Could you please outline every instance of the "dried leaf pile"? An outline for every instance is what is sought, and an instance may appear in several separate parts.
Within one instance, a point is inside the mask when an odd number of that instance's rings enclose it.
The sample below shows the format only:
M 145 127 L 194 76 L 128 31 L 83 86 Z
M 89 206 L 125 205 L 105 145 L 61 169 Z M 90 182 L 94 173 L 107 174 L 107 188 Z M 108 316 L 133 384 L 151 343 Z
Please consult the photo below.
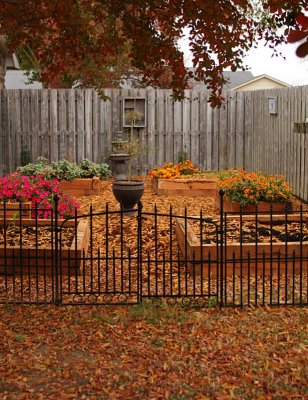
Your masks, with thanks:
M 225 309 L 221 310 L 213 309 L 198 311 L 169 306 L 156 307 L 148 302 L 137 306 L 115 307 L 22 307 L 0 306 L 0 327 L 1 331 L 0 354 L 0 393 L 3 400 L 27 400 L 64 399 L 109 400 L 158 399 L 178 400 L 237 399 L 306 399 L 308 395 L 308 330 L 308 309 L 255 309 L 241 310 Z

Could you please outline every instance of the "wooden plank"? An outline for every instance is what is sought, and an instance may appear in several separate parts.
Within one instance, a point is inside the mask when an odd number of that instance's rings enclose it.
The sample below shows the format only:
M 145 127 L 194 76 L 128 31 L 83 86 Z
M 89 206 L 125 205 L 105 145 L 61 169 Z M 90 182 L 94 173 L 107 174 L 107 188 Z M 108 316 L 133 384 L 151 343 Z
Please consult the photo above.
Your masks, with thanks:
M 40 115 L 39 127 L 38 144 L 38 148 L 39 156 L 46 157 L 44 158 L 50 159 L 49 154 L 50 154 L 49 147 L 49 91 L 45 89 L 40 91 L 39 113 Z
M 165 142 L 165 92 L 162 90 L 156 90 L 156 105 L 155 109 L 156 113 L 156 123 L 157 129 L 156 136 L 156 143 L 158 156 L 157 159 L 158 165 L 163 165 L 166 159 L 165 154 L 166 143 Z
M 19 90 L 12 90 L 8 91 L 4 91 L 4 98 L 3 96 L 4 104 L 4 113 L 3 126 L 6 137 L 6 144 L 8 168 L 8 172 L 13 172 L 19 165 L 19 155 L 18 151 L 20 147 L 19 137 L 21 132 L 21 99 Z
M 276 98 L 277 103 L 276 90 L 272 89 L 265 92 L 264 97 L 263 103 L 264 101 L 264 113 L 267 123 L 267 127 L 266 131 L 268 140 L 268 145 L 266 151 L 268 163 L 268 172 L 271 174 L 275 174 L 275 171 L 277 163 L 277 152 L 278 152 L 276 136 L 277 135 L 276 128 L 277 115 L 273 114 L 270 114 L 269 109 L 269 102 L 267 98 L 272 97 Z M 270 148 L 275 150 L 271 156 L 269 150 Z
M 92 99 L 93 89 L 86 89 L 85 92 L 85 118 L 84 125 L 85 123 L 84 136 L 84 148 L 85 146 L 84 154 L 84 158 L 89 160 L 93 160 L 92 147 L 92 128 L 93 108 Z
M 106 159 L 104 154 L 102 150 L 100 139 L 100 132 L 99 128 L 100 120 L 100 100 L 96 91 L 93 90 L 92 97 L 92 105 L 93 109 L 92 114 L 92 124 L 93 122 L 92 130 L 93 128 L 92 135 L 92 155 L 93 159 L 92 160 L 97 163 L 105 162 Z
M 165 122 L 166 126 L 165 131 L 165 147 L 166 145 L 165 152 L 165 162 L 174 162 L 174 142 L 173 109 L 173 104 L 174 104 L 172 96 L 172 90 L 166 90 L 165 93 Z
M 224 120 L 223 125 L 225 130 L 225 134 L 221 133 L 221 143 L 220 148 L 223 149 L 223 146 L 227 146 L 227 149 L 225 153 L 225 159 L 222 163 L 221 168 L 234 168 L 236 165 L 236 153 L 237 131 L 237 101 L 238 93 L 233 91 L 232 92 L 228 92 L 227 97 L 228 110 L 222 114 L 221 120 Z
M 252 130 L 253 113 L 252 96 L 252 92 L 244 92 L 244 139 L 245 137 L 244 145 L 244 151 L 243 168 L 249 171 L 253 171 L 253 157 L 254 153 L 253 149 L 254 141 L 254 136 Z
M 210 169 L 212 165 L 208 165 L 208 159 L 207 154 L 208 146 L 207 148 L 208 132 L 208 110 L 207 95 L 207 91 L 200 91 L 199 94 L 200 101 L 199 105 L 200 115 L 200 123 L 198 133 L 199 131 L 199 167 L 203 170 Z M 211 147 L 211 131 L 209 136 L 210 149 Z M 211 156 L 211 151 L 209 151 L 209 152 Z
M 244 166 L 245 139 L 245 129 L 244 125 L 245 107 L 245 92 L 237 92 L 237 103 L 235 120 L 236 138 L 235 160 L 235 164 L 236 168 L 243 168 Z M 231 115 L 232 118 L 232 112 Z
M 300 153 L 301 153 L 300 157 L 301 161 L 300 170 L 300 177 L 299 196 L 304 199 L 306 198 L 305 193 L 307 189 L 305 188 L 305 180 L 306 180 L 305 176 L 307 176 L 308 172 L 308 164 L 307 162 L 308 154 L 306 151 L 306 142 L 307 134 L 301 133 L 300 136 Z M 302 87 L 301 90 L 301 106 L 302 104 L 301 110 L 300 121 L 306 121 L 307 116 L 306 111 L 308 109 L 308 105 L 306 103 L 308 96 L 308 92 L 307 87 Z M 307 180 L 306 182 L 306 186 L 307 188 Z
M 16 162 L 18 166 L 25 162 L 23 160 L 23 155 L 26 150 L 30 151 L 31 147 L 30 139 L 31 131 L 31 125 L 30 121 L 31 117 L 31 105 L 30 107 L 31 99 L 31 90 L 21 90 L 21 101 L 20 124 L 20 130 L 18 133 L 16 132 L 15 140 L 16 140 L 15 144 L 16 152 Z
M 183 102 L 179 101 L 175 101 L 174 104 L 174 117 L 173 115 L 174 121 L 174 162 L 177 163 L 179 154 L 183 149 L 183 118 L 182 119 L 183 113 Z
M 137 157 L 137 168 L 135 172 L 136 175 L 140 175 L 142 176 L 146 175 L 148 171 L 147 168 L 147 156 L 148 150 L 146 141 L 147 141 L 145 130 L 146 129 L 142 127 L 136 129 L 137 137 L 138 142 L 139 140 L 139 147 Z M 145 89 L 138 89 L 136 92 L 136 97 L 143 98 L 147 99 L 146 98 L 146 93 Z
M 191 125 L 191 91 L 189 90 L 185 90 L 184 93 L 184 99 L 182 102 L 182 139 L 182 147 L 181 152 L 178 156 L 178 160 L 180 158 L 185 158 L 190 159 L 191 157 L 190 139 Z
M 77 162 L 77 149 L 76 142 L 77 144 L 76 125 L 76 101 L 77 103 L 76 95 L 76 91 L 68 90 L 67 93 L 67 132 L 66 136 L 67 150 L 67 159 L 74 162 Z
M 258 137 L 257 158 L 258 170 L 268 172 L 267 165 L 267 157 L 265 152 L 268 145 L 268 139 L 266 135 L 265 136 L 265 131 L 266 127 L 264 123 L 262 127 L 263 116 L 264 118 L 263 111 L 263 92 L 259 91 L 257 99 L 258 99 L 257 107 L 258 109 L 258 114 L 256 123 L 258 127 Z M 257 121 L 260 121 L 259 126 Z
M 191 96 L 191 127 L 190 150 L 190 158 L 193 163 L 198 166 L 200 166 L 199 149 L 199 132 L 200 128 L 199 123 L 199 116 L 200 104 L 199 91 L 192 91 Z
M 76 92 L 76 97 L 77 101 L 76 106 L 76 133 L 77 137 L 76 148 L 76 162 L 80 164 L 81 160 L 85 158 L 85 145 L 84 141 L 85 121 L 85 107 L 84 96 L 85 92 L 81 89 L 77 89 Z
M 296 160 L 295 169 L 295 179 L 294 183 L 296 194 L 299 195 L 300 191 L 300 166 L 301 164 L 300 159 L 301 155 L 300 146 L 300 135 L 294 135 L 295 139 L 295 150 L 294 148 Z M 300 121 L 301 119 L 301 87 L 296 87 L 295 90 L 296 98 L 294 106 L 294 122 L 296 121 Z
M 308 135 L 306 132 L 304 140 L 304 156 L 303 154 L 304 162 L 304 173 L 302 177 L 303 181 L 303 199 L 308 202 L 308 172 L 307 174 L 308 168 Z M 305 111 L 306 120 L 307 122 L 308 116 L 308 86 L 305 86 L 305 88 L 303 88 L 304 94 L 305 105 L 306 113 Z
M 0 90 L 0 135 L 1 139 L 0 141 L 1 145 L 0 154 L 0 174 L 1 176 L 13 171 L 13 164 L 12 166 L 13 159 L 13 155 L 12 153 L 13 147 L 11 144 L 11 133 L 9 129 L 9 121 L 8 98 L 8 91 L 4 90 Z
M 282 175 L 286 176 L 288 165 L 288 161 L 287 154 L 290 137 L 290 131 L 288 123 L 288 101 L 289 89 L 281 91 L 279 101 L 281 107 L 279 110 L 281 116 L 280 133 L 281 133 L 280 138 L 280 160 L 281 160 L 279 169 Z
M 111 130 L 108 131 L 107 140 L 110 141 L 113 139 L 113 133 L 122 130 L 121 120 L 122 116 L 122 111 L 119 106 L 120 104 L 120 100 L 122 97 L 121 91 L 118 89 L 113 89 L 111 92 L 111 113 L 112 111 L 111 120 Z
M 218 169 L 224 169 L 228 168 L 228 157 L 232 156 L 233 152 L 229 152 L 230 148 L 228 146 L 229 133 L 228 130 L 228 103 L 224 103 L 221 107 L 214 110 L 214 131 L 215 137 L 217 134 L 218 142 Z
M 295 170 L 295 154 L 294 150 L 295 146 L 295 136 L 292 130 L 292 134 L 290 134 L 290 143 L 288 157 L 288 161 L 290 165 L 288 169 L 287 179 L 291 186 L 293 190 L 295 192 L 295 188 L 294 184 L 295 180 L 294 176 Z M 293 110 L 295 98 L 295 91 L 293 90 L 291 91 L 290 92 L 290 99 L 288 113 L 289 119 L 289 123 L 290 127 L 293 124 L 294 120 Z
M 147 97 L 147 122 L 146 139 L 147 145 L 149 149 L 148 156 L 148 170 L 158 166 L 157 158 L 156 157 L 157 151 L 155 139 L 155 111 L 156 91 L 152 88 L 146 89 Z
M 61 160 L 66 159 L 68 160 L 70 156 L 69 154 L 69 150 L 67 147 L 67 139 L 66 134 L 68 125 L 67 118 L 67 96 L 66 98 L 67 91 L 63 89 L 59 89 L 58 92 L 58 112 L 59 130 L 58 135 L 59 137 L 59 141 L 58 146 L 59 144 L 58 153 L 58 159 Z
M 36 161 L 39 156 L 39 101 L 39 95 L 40 91 L 36 89 L 32 89 L 34 90 L 31 90 L 31 111 L 30 109 L 31 117 L 31 139 L 30 160 L 32 161 Z
M 206 99 L 206 117 L 207 115 L 206 124 L 206 134 L 207 132 L 206 139 L 206 169 L 209 170 L 217 170 L 218 168 L 218 157 L 217 153 L 218 151 L 218 147 L 217 132 L 215 138 L 214 135 L 214 115 L 213 110 L 210 105 Z M 207 99 L 207 95 L 206 93 L 206 97 Z
M 6 138 L 8 134 L 4 132 L 4 128 L 3 124 L 4 114 L 3 96 L 4 90 L 0 90 L 0 177 L 1 177 L 6 174 L 7 169 L 7 161 L 5 157 L 6 152 L 7 154 L 6 145 Z
M 50 161 L 57 161 L 58 159 L 58 148 L 59 150 L 58 141 L 58 94 L 57 90 L 51 90 L 50 93 L 50 130 L 49 134 L 50 146 Z

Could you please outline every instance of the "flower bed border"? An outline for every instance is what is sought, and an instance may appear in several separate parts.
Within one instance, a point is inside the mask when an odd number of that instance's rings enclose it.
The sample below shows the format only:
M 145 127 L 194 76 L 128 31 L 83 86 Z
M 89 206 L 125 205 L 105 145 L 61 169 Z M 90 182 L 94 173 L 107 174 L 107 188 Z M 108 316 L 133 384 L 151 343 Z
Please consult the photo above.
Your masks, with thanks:
M 285 242 L 277 243 L 257 243 L 257 262 L 253 260 L 256 253 L 256 242 L 253 243 L 229 243 L 224 247 L 226 271 L 227 276 L 238 275 L 243 274 L 245 277 L 248 273 L 248 262 L 246 261 L 250 252 L 250 273 L 255 274 L 256 262 L 257 266 L 258 275 L 263 275 L 263 270 L 266 275 L 278 270 L 278 254 L 280 251 L 280 267 L 282 271 L 285 266 L 283 259 L 286 253 L 286 246 Z M 200 240 L 189 225 L 189 219 L 187 222 L 187 239 L 185 244 L 185 221 L 181 218 L 176 218 L 176 223 L 175 230 L 180 249 L 185 258 L 189 260 L 188 266 L 190 273 L 195 272 L 196 275 L 201 275 L 201 265 L 200 261 L 201 255 Z M 220 244 L 202 244 L 202 254 L 204 261 L 202 264 L 202 272 L 205 277 L 209 275 L 216 276 L 217 270 L 220 266 L 217 262 L 217 248 L 219 253 Z M 287 246 L 288 262 L 289 270 L 293 269 L 293 251 L 295 256 L 294 263 L 294 268 L 298 271 L 300 262 L 295 258 L 303 254 L 308 254 L 308 242 L 289 242 Z M 270 217 L 273 221 L 285 221 L 284 216 L 280 215 L 258 215 L 258 221 L 269 221 Z M 300 214 L 293 214 L 288 216 L 288 222 L 296 221 L 300 220 Z M 255 220 L 256 217 L 251 215 L 242 215 L 242 220 Z M 232 219 L 240 216 L 231 215 L 226 217 Z M 308 216 L 304 216 L 303 221 L 308 221 Z M 263 261 L 263 251 L 265 256 Z M 207 262 L 210 258 L 211 263 Z
M 151 179 L 152 188 L 158 196 L 164 195 L 171 196 L 175 195 L 184 196 L 198 196 L 215 197 L 217 192 L 217 181 L 214 179 Z
M 5 213 L 6 219 L 9 219 L 14 218 L 17 214 L 17 218 L 19 218 L 19 214 L 16 213 L 20 211 L 20 202 L 12 202 L 6 201 L 5 204 Z M 31 216 L 31 202 L 24 202 L 22 203 L 21 204 L 21 216 L 24 217 L 30 218 Z M 0 218 L 4 218 L 4 202 L 0 202 Z
M 68 194 L 77 197 L 96 195 L 99 195 L 101 190 L 101 181 L 98 177 L 91 178 L 77 178 L 70 181 L 68 180 L 60 180 L 60 188 Z
M 285 213 L 286 208 L 288 212 L 292 210 L 292 202 L 288 201 L 282 202 L 265 202 L 259 201 L 257 207 L 258 212 L 270 212 L 272 206 L 272 212 L 279 213 Z M 256 212 L 256 208 L 255 204 L 250 204 L 246 205 L 241 208 L 240 203 L 231 201 L 225 196 L 223 199 L 223 211 L 226 212 L 238 213 L 243 212 Z M 218 214 L 220 210 L 220 196 L 218 190 L 215 197 L 215 209 Z
M 50 275 L 55 273 L 53 266 L 55 263 L 55 248 L 40 246 L 36 247 L 18 246 L 0 246 L 0 274 L 5 274 L 18 276 L 32 274 L 41 273 Z M 59 250 L 59 256 L 58 265 L 60 274 L 60 264 L 62 275 L 72 275 L 79 273 L 82 259 L 83 253 L 87 254 L 90 234 L 88 221 L 85 219 L 80 219 L 77 224 L 76 235 L 73 239 L 70 247 L 63 247 Z M 43 226 L 50 225 L 52 221 L 45 219 L 26 219 L 24 218 L 20 221 L 18 220 L 14 223 L 19 226 L 20 222 L 24 226 Z M 65 222 L 64 227 L 75 227 L 75 220 L 69 220 Z M 0 224 L 4 224 L 4 220 L 0 218 Z M 60 225 L 65 220 L 59 220 Z

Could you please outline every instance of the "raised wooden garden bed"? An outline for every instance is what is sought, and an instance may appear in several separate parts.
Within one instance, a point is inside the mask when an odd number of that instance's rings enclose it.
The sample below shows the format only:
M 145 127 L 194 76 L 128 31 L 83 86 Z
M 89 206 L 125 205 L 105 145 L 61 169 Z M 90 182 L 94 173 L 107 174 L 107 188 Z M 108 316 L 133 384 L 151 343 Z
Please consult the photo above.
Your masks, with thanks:
M 6 202 L 5 205 L 5 214 L 6 218 L 13 218 L 17 219 L 19 216 L 20 207 L 20 203 L 18 202 Z M 23 202 L 21 206 L 21 216 L 26 218 L 30 218 L 31 216 L 31 203 L 29 202 Z M 0 217 L 4 217 L 4 204 L 2 201 L 0 204 Z
M 287 207 L 288 211 L 292 210 L 292 202 L 258 202 L 258 206 L 257 208 L 258 212 L 270 212 L 271 208 L 273 213 L 285 213 Z M 250 212 L 256 212 L 256 208 L 254 204 L 250 204 L 242 207 L 242 210 L 239 203 L 230 201 L 227 197 L 223 197 L 223 208 L 224 212 L 240 213 L 241 209 L 243 213 Z M 215 209 L 218 214 L 220 210 L 220 196 L 217 190 L 215 198 Z
M 12 274 L 20 276 L 24 275 L 40 273 L 49 274 L 55 274 L 55 260 L 56 255 L 55 244 L 46 247 L 42 246 L 5 246 L 0 246 L 0 274 Z M 58 272 L 67 275 L 72 275 L 78 274 L 81 266 L 81 260 L 83 257 L 83 253 L 87 253 L 89 242 L 89 226 L 87 220 L 83 219 L 77 221 L 77 226 L 75 234 L 70 247 L 66 246 L 58 249 Z M 50 225 L 52 221 L 48 220 L 21 219 L 22 226 L 34 227 Z M 75 220 L 67 220 L 64 225 L 65 228 L 71 228 L 75 229 Z M 0 220 L 0 225 L 4 223 L 4 219 Z M 16 221 L 15 224 L 19 225 L 20 221 Z
M 308 239 L 304 241 L 292 242 L 274 242 L 242 243 L 228 242 L 224 249 L 224 257 L 227 275 L 240 274 L 247 275 L 250 268 L 250 275 L 257 273 L 258 275 L 267 274 L 279 270 L 285 272 L 286 268 L 291 272 L 294 269 L 299 270 L 301 264 L 299 258 L 301 254 L 303 256 L 302 265 L 303 271 L 307 272 L 308 266 Z M 215 276 L 217 272 L 217 268 L 220 268 L 219 257 L 220 245 L 215 243 L 207 244 L 203 243 L 201 248 L 200 238 L 195 232 L 192 227 L 192 222 L 188 220 L 186 229 L 184 219 L 177 218 L 176 223 L 176 234 L 181 251 L 185 258 L 189 259 L 188 264 L 190 272 L 200 275 L 202 270 L 204 277 L 210 275 Z M 272 223 L 283 224 L 285 220 L 283 215 L 272 215 Z M 288 217 L 288 222 L 298 222 L 300 217 L 298 214 L 293 214 Z M 269 224 L 269 215 L 259 215 L 258 221 Z M 255 216 L 245 215 L 241 220 L 254 221 Z M 306 214 L 302 221 L 308 224 L 308 217 Z M 233 215 L 229 217 L 233 219 L 237 217 Z
M 154 190 L 157 195 L 165 195 L 169 196 L 173 195 L 184 196 L 196 196 L 215 197 L 217 190 L 217 184 L 216 180 L 212 179 L 199 179 L 201 180 L 193 179 L 151 179 L 152 185 Z
M 60 185 L 61 189 L 67 193 L 75 197 L 79 197 L 86 196 L 96 195 L 100 194 L 101 186 L 101 181 L 97 176 L 92 178 L 86 178 L 74 179 L 70 181 L 66 180 L 61 180 Z

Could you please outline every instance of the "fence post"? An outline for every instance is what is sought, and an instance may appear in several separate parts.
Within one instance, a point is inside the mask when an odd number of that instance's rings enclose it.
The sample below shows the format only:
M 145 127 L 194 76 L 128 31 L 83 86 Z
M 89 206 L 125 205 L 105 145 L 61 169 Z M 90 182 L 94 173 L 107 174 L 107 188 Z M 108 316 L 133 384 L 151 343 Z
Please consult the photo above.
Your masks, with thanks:
M 142 302 L 142 289 L 143 291 L 142 284 L 142 211 L 143 205 L 141 201 L 139 199 L 138 204 L 138 213 L 137 217 L 138 221 L 137 246 L 137 293 L 138 299 L 137 297 L 138 302 Z
M 219 298 L 218 304 L 222 307 L 224 304 L 224 250 L 224 200 L 224 193 L 225 193 L 223 189 L 220 189 L 219 193 L 220 199 L 220 220 L 219 241 L 220 246 L 219 261 L 219 270 L 217 286 L 219 291 L 218 299 Z
M 59 249 L 58 225 L 58 208 L 59 196 L 55 194 L 54 199 L 54 206 L 55 226 L 55 256 L 54 260 L 55 278 L 55 303 L 56 305 L 60 305 L 59 290 L 59 267 L 58 263 Z

